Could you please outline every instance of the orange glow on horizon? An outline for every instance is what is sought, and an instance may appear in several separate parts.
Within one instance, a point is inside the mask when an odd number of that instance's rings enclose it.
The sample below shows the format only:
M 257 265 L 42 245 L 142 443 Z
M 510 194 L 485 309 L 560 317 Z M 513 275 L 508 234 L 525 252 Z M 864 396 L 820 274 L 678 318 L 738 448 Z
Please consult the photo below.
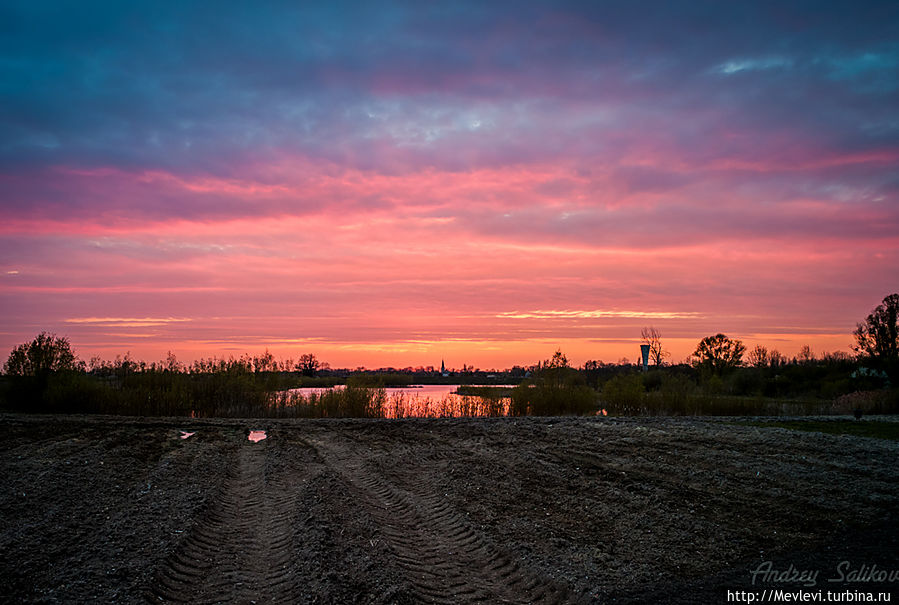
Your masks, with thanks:
M 686 359 L 702 337 L 720 332 L 794 356 L 804 344 L 818 352 L 850 350 L 852 328 L 885 294 L 881 291 L 899 264 L 899 239 L 889 229 L 869 230 L 888 209 L 876 203 L 847 205 L 805 195 L 780 202 L 775 222 L 764 204 L 753 204 L 745 191 L 716 196 L 702 190 L 640 191 L 607 164 L 586 172 L 566 163 L 500 166 L 460 172 L 430 168 L 386 174 L 286 155 L 270 164 L 238 167 L 231 178 L 149 171 L 55 169 L 59 187 L 104 199 L 123 197 L 153 210 L 157 199 L 176 199 L 178 208 L 197 207 L 196 214 L 93 214 L 42 218 L 12 217 L 0 226 L 2 237 L 31 243 L 2 267 L 2 292 L 16 303 L 0 343 L 9 349 L 46 329 L 68 337 L 83 356 L 131 354 L 146 361 L 161 360 L 169 349 L 187 362 L 200 357 L 257 354 L 267 349 L 287 359 L 310 351 L 336 367 L 416 367 L 447 363 L 497 369 L 534 363 L 561 349 L 576 366 L 589 359 L 610 362 L 638 357 L 640 327 L 659 327 L 674 362 Z M 786 238 L 777 229 L 819 221 L 817 230 Z M 816 300 L 828 289 L 826 304 L 805 304 Z M 880 155 L 857 161 L 880 162 Z
M 460 370 L 464 365 L 485 370 L 501 370 L 517 366 L 528 366 L 550 358 L 556 350 L 562 350 L 573 367 L 581 367 L 588 360 L 616 363 L 626 360 L 636 364 L 640 358 L 640 337 L 594 342 L 575 339 L 535 339 L 523 341 L 487 341 L 465 340 L 428 342 L 416 341 L 370 343 L 330 343 L 310 339 L 304 342 L 300 339 L 288 342 L 273 339 L 254 342 L 191 341 L 166 343 L 164 347 L 152 341 L 152 335 L 122 334 L 117 346 L 84 346 L 72 341 L 76 351 L 84 360 L 96 355 L 109 360 L 127 353 L 134 359 L 150 362 L 164 360 L 168 352 L 173 352 L 180 361 L 190 363 L 197 359 L 212 357 L 239 357 L 244 354 L 257 355 L 267 351 L 280 360 L 298 359 L 301 354 L 311 353 L 334 368 L 394 368 L 439 367 L 442 360 L 448 369 Z M 806 334 L 749 335 L 728 334 L 743 341 L 748 351 L 758 344 L 778 351 L 789 358 L 798 355 L 802 346 L 809 346 L 817 357 L 834 352 L 851 353 L 852 338 L 848 335 L 832 334 L 811 335 Z M 662 337 L 663 348 L 670 353 L 666 363 L 676 364 L 688 362 L 700 338 L 668 338 Z

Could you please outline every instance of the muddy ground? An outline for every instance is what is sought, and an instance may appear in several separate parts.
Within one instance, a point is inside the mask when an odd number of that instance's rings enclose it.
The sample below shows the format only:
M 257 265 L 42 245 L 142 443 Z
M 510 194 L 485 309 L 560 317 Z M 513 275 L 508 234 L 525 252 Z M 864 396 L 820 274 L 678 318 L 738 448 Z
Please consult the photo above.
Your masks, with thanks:
M 818 570 L 816 585 L 805 590 L 899 591 L 899 582 L 827 582 L 855 570 L 899 570 L 899 442 L 740 425 L 713 419 L 459 419 L 262 421 L 1 415 L 4 434 L 0 443 L 0 598 L 7 602 L 450 603 L 726 603 L 728 590 L 797 589 L 803 584 L 749 572 L 770 561 L 772 570 Z M 269 438 L 255 444 L 247 440 L 248 429 L 265 429 Z M 184 441 L 181 430 L 197 433 Z

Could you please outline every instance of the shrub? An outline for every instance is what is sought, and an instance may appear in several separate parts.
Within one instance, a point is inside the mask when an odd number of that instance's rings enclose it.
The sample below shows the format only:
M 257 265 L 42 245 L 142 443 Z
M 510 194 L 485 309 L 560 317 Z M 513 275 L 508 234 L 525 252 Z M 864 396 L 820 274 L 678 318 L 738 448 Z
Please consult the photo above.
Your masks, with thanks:
M 585 385 L 569 384 L 560 385 L 524 383 L 512 390 L 510 410 L 510 415 L 530 415 L 543 416 L 577 414 L 588 414 L 595 410 L 597 400 L 596 391 Z
M 659 392 L 662 398 L 662 406 L 667 413 L 681 414 L 696 413 L 688 408 L 695 390 L 695 386 L 692 381 L 683 375 L 675 374 L 665 375 Z
M 585 384 L 584 376 L 568 365 L 568 361 L 561 351 L 556 351 L 551 359 L 538 364 L 533 377 L 512 390 L 509 415 L 536 415 L 540 416 L 578 414 L 586 414 L 595 411 L 597 401 L 596 392 Z
M 645 390 L 641 374 L 628 374 L 614 377 L 605 383 L 601 397 L 603 404 L 609 413 L 620 414 L 637 414 L 643 412 L 643 407 Z

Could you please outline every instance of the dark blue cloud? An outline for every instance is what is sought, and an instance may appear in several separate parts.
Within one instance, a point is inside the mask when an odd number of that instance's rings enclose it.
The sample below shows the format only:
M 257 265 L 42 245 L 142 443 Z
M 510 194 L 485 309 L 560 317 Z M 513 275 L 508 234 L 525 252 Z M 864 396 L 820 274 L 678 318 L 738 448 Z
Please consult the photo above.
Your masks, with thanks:
M 292 2 L 245 5 L 215 2 L 4 3 L 0 12 L 0 171 L 47 165 L 109 166 L 226 174 L 237 164 L 288 151 L 364 167 L 400 170 L 403 163 L 461 169 L 477 164 L 550 158 L 595 151 L 579 139 L 591 108 L 617 108 L 625 117 L 658 116 L 666 137 L 689 149 L 704 132 L 709 138 L 726 129 L 791 137 L 822 147 L 849 150 L 895 148 L 899 142 L 899 11 L 895 2 L 847 3 L 800 2 L 568 3 L 549 2 L 343 3 L 302 6 Z M 620 124 L 615 136 L 647 137 L 641 122 Z M 465 115 L 493 117 L 478 130 L 465 127 Z

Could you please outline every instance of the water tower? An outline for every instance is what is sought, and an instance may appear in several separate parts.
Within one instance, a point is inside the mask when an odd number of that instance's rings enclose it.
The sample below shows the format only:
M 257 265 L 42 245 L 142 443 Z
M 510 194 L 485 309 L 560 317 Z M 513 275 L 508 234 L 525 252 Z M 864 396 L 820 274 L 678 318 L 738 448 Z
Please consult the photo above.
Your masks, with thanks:
M 641 351 L 642 363 L 643 370 L 645 373 L 648 369 L 648 363 L 650 348 L 650 344 L 640 344 Z

